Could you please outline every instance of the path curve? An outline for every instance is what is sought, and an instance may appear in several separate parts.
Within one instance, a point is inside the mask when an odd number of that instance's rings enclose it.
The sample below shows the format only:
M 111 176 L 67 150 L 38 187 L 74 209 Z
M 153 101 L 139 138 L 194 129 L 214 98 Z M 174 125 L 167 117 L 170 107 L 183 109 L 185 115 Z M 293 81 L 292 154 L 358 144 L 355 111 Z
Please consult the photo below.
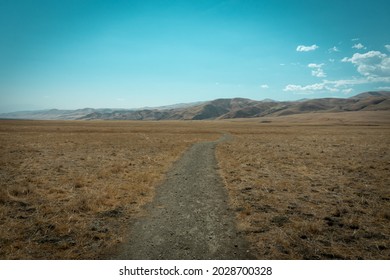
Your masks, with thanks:
M 147 215 L 138 220 L 131 226 L 130 239 L 121 250 L 120 254 L 115 257 L 119 259 L 143 259 L 147 260 L 174 259 L 184 260 L 189 259 L 253 259 L 243 238 L 236 231 L 233 212 L 228 208 L 228 198 L 225 188 L 217 171 L 217 162 L 215 156 L 215 148 L 218 142 L 227 140 L 229 136 L 225 135 L 217 141 L 197 143 L 192 146 L 172 168 L 163 184 L 157 188 L 155 199 L 147 208 Z

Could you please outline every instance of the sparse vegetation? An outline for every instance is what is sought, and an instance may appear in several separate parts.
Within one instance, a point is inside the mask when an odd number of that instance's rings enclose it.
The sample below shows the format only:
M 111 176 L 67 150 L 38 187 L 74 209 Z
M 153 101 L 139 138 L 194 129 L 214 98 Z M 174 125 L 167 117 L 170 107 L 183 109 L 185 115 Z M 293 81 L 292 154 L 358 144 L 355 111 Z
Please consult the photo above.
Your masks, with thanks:
M 249 123 L 231 130 L 234 137 L 232 141 L 220 144 L 217 151 L 221 172 L 229 191 L 232 207 L 236 212 L 239 230 L 246 236 L 256 250 L 259 259 L 390 259 L 390 181 L 389 177 L 390 161 L 390 127 L 385 125 L 379 126 L 335 126 L 325 122 L 303 126 L 279 121 L 278 125 Z
M 218 139 L 222 133 L 231 133 L 230 140 L 219 144 L 216 151 L 221 175 L 229 192 L 231 209 L 236 214 L 238 230 L 249 240 L 259 259 L 390 259 L 390 196 L 389 183 L 390 156 L 388 148 L 390 143 L 390 124 L 388 112 L 360 112 L 352 113 L 300 115 L 248 120 L 197 122 L 163 122 L 7 121 L 0 121 L 0 259 L 89 259 L 100 258 L 127 237 L 126 229 L 134 217 L 142 217 L 142 206 L 152 200 L 155 188 L 171 165 L 192 143 Z
M 139 215 L 141 206 L 152 199 L 155 187 L 175 160 L 193 143 L 218 138 L 218 134 L 198 125 L 190 126 L 174 122 L 167 123 L 107 122 L 54 122 L 4 121 L 0 124 L 0 142 L 1 146 L 0 171 L 0 259 L 84 259 L 99 258 L 104 251 L 121 242 L 126 236 L 126 229 L 130 219 Z

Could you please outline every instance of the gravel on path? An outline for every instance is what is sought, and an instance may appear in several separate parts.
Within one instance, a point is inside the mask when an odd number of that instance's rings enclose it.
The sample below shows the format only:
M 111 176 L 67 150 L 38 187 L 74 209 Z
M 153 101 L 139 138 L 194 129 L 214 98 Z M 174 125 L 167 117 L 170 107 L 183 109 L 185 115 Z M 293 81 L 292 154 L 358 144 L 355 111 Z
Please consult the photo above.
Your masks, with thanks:
M 225 135 L 219 141 L 197 143 L 191 147 L 173 167 L 167 175 L 166 179 L 157 189 L 155 199 L 146 209 L 147 215 L 137 220 L 131 227 L 129 240 L 121 249 L 119 254 L 114 257 L 118 259 L 157 260 L 183 260 L 194 259 L 198 260 L 217 259 L 253 259 L 246 241 L 236 230 L 233 211 L 229 209 L 227 192 L 217 171 L 218 167 L 215 155 L 215 148 L 218 142 L 227 140 L 229 136 Z

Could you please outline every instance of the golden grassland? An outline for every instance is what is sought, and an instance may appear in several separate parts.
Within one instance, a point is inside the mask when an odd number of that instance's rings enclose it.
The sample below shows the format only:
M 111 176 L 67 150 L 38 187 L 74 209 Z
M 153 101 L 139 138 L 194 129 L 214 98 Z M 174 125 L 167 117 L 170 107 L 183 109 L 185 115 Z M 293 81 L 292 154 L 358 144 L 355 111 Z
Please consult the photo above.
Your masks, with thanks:
M 222 176 L 228 189 L 232 207 L 236 212 L 238 228 L 250 242 L 255 250 L 259 259 L 390 259 L 390 138 L 389 113 L 384 113 L 373 125 L 367 126 L 367 117 L 376 114 L 363 114 L 363 118 L 356 118 L 355 114 L 340 115 L 336 118 L 331 115 L 317 115 L 312 121 L 306 116 L 295 116 L 289 119 L 285 118 L 272 119 L 260 126 L 252 121 L 230 130 L 234 137 L 232 141 L 219 144 L 217 154 Z M 308 125 L 290 124 L 295 119 Z M 328 118 L 329 122 L 324 122 L 322 118 Z
M 143 206 L 153 199 L 154 191 L 167 171 L 186 149 L 196 142 L 216 140 L 224 133 L 231 133 L 231 140 L 219 144 L 216 153 L 221 175 L 229 193 L 231 208 L 235 211 L 238 229 L 248 240 L 260 259 L 390 259 L 390 152 L 390 117 L 388 112 L 360 112 L 362 113 L 319 114 L 261 119 L 224 121 L 166 121 L 162 122 L 98 121 L 0 121 L 0 259 L 90 259 L 99 258 L 126 239 L 128 226 L 133 218 L 142 217 Z
M 218 139 L 219 135 L 197 124 L 191 125 L 174 122 L 161 123 L 149 122 L 48 122 L 26 121 L 0 121 L 0 259 L 84 259 L 99 258 L 104 251 L 123 241 L 130 218 L 141 214 L 140 207 L 153 198 L 154 189 L 174 161 L 194 142 Z

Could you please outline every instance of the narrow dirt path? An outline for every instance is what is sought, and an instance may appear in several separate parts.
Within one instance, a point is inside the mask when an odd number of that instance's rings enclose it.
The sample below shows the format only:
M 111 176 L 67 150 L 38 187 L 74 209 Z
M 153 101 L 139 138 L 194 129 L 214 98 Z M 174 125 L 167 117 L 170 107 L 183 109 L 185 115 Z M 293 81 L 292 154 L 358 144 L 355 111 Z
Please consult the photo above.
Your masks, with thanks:
M 147 208 L 147 215 L 134 223 L 130 232 L 130 240 L 115 259 L 253 259 L 243 238 L 237 234 L 234 221 L 234 213 L 228 209 L 227 194 L 223 184 L 217 172 L 217 162 L 215 158 L 215 148 L 218 142 L 226 140 L 228 136 L 224 136 L 220 140 L 213 142 L 204 142 L 193 145 L 174 166 L 168 174 L 164 183 L 158 187 L 155 199 Z

